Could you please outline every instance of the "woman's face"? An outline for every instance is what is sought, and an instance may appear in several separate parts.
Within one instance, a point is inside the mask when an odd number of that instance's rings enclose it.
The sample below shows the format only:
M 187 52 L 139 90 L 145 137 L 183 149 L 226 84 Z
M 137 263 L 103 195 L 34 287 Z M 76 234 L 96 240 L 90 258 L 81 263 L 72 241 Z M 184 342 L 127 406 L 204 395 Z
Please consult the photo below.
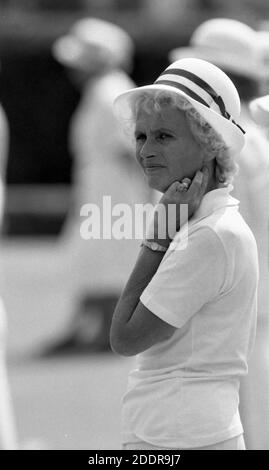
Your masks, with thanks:
M 202 150 L 194 140 L 183 112 L 173 106 L 165 105 L 160 112 L 153 110 L 150 113 L 142 109 L 138 111 L 135 130 L 136 152 L 136 157 L 144 172 L 148 179 L 149 186 L 164 193 L 172 183 L 183 179 L 184 177 L 193 178 L 197 170 L 201 169 L 203 162 Z

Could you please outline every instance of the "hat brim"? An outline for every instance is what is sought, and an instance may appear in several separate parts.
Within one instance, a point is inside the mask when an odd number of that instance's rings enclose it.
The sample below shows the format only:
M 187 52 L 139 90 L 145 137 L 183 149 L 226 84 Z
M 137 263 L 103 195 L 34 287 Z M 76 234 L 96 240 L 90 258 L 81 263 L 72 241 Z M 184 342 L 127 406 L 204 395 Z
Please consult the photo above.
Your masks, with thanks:
M 204 105 L 190 97 L 182 91 L 171 86 L 162 84 L 154 84 L 131 89 L 119 95 L 114 102 L 114 112 L 119 121 L 127 123 L 133 121 L 132 104 L 138 97 L 144 93 L 154 94 L 155 91 L 161 90 L 177 94 L 184 97 L 200 114 L 221 137 L 227 146 L 230 155 L 234 155 L 240 152 L 245 144 L 245 140 L 243 132 L 234 124 L 230 121 Z
M 214 64 L 226 71 L 249 78 L 256 80 L 260 80 L 267 76 L 268 76 L 268 68 L 264 67 L 261 63 L 253 63 L 249 60 L 245 60 L 237 55 L 229 53 L 229 54 L 214 49 L 198 47 L 185 47 L 181 48 L 176 48 L 170 51 L 169 56 L 169 60 L 173 62 L 180 59 L 187 58 L 195 58 L 205 60 Z

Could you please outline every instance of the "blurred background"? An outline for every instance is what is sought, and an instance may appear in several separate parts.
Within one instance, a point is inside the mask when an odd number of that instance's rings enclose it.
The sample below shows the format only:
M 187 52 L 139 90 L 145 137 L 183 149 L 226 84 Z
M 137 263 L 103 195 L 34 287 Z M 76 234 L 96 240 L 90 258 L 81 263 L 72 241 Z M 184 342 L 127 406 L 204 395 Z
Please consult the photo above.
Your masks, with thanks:
M 9 123 L 9 146 L 6 173 L 6 199 L 1 243 L 2 293 L 8 316 L 7 366 L 19 440 L 25 447 L 59 449 L 117 449 L 120 445 L 120 400 L 125 389 L 128 371 L 132 364 L 132 359 L 120 358 L 108 351 L 92 351 L 85 354 L 70 354 L 66 356 L 43 357 L 38 353 L 40 348 L 60 333 L 68 310 L 70 279 L 59 273 L 63 254 L 58 248 L 57 240 L 69 208 L 72 185 L 72 158 L 68 144 L 68 128 L 71 116 L 79 102 L 80 96 L 78 89 L 69 81 L 64 69 L 52 56 L 51 47 L 56 38 L 64 34 L 76 20 L 85 16 L 92 16 L 110 21 L 122 27 L 129 33 L 135 44 L 134 65 L 130 76 L 137 85 L 149 84 L 168 63 L 168 53 L 172 48 L 187 45 L 193 30 L 203 21 L 209 18 L 222 17 L 238 19 L 255 28 L 260 21 L 269 18 L 268 0 L 140 0 L 0 0 L 0 99 Z

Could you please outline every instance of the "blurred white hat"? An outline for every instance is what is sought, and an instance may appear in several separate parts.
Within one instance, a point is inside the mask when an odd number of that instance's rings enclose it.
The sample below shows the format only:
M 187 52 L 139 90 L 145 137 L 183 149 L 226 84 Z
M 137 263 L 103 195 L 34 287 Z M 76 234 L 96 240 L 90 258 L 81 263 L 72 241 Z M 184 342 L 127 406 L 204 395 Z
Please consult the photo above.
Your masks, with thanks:
M 53 45 L 52 51 L 55 58 L 63 65 L 84 70 L 91 70 L 100 65 L 121 65 L 132 58 L 134 50 L 133 42 L 128 34 L 121 28 L 116 25 L 100 19 L 92 18 L 84 18 L 75 23 L 68 34 L 57 39 Z
M 249 105 L 250 110 L 253 120 L 259 125 L 263 127 L 269 127 L 269 94 L 251 101 Z
M 238 74 L 258 80 L 263 78 L 265 72 L 262 65 L 260 46 L 257 36 L 257 32 L 247 25 L 237 20 L 221 18 L 217 18 L 208 20 L 201 24 L 194 32 L 190 40 L 190 46 L 188 47 L 173 49 L 170 53 L 169 57 L 171 61 L 186 57 L 194 57 L 207 60 L 224 69 L 225 71 Z
M 117 97 L 114 103 L 114 108 L 116 116 L 123 124 L 127 124 L 134 120 L 134 106 L 136 99 L 145 94 L 153 94 L 159 91 L 164 91 L 178 94 L 186 99 L 200 114 L 223 139 L 227 146 L 231 155 L 238 153 L 243 147 L 245 142 L 243 129 L 239 126 L 238 122 L 240 117 L 240 101 L 238 93 L 234 85 L 227 75 L 221 69 L 210 63 L 199 59 L 187 58 L 172 63 L 157 79 L 154 84 L 135 88 L 121 94 Z

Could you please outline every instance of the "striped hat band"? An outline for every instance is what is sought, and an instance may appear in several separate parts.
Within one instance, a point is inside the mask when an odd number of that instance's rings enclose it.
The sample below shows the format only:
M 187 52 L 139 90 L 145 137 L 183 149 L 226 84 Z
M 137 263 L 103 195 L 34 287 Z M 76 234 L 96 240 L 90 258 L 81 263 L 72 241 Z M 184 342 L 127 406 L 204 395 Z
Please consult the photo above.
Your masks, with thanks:
M 155 84 L 161 84 L 171 86 L 184 92 L 188 96 L 220 114 L 226 119 L 230 121 L 240 129 L 243 134 L 245 134 L 245 132 L 241 126 L 235 122 L 231 115 L 227 111 L 222 97 L 207 83 L 199 77 L 191 72 L 183 69 L 173 68 L 168 68 L 161 74 L 155 82 Z

